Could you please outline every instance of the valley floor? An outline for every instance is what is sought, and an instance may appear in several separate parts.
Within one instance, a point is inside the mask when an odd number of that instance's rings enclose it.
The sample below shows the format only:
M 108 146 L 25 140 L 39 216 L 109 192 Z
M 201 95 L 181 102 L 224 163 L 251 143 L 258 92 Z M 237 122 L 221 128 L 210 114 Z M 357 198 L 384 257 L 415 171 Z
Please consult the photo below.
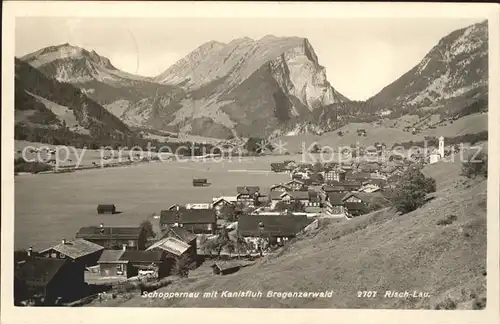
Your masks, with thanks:
M 244 291 L 263 292 L 264 298 L 143 298 L 138 292 L 127 300 L 120 299 L 104 302 L 100 306 L 209 307 L 309 308 L 417 308 L 476 309 L 484 300 L 486 292 L 486 183 L 485 179 L 467 180 L 460 176 L 460 164 L 438 163 L 424 168 L 426 174 L 434 177 L 437 182 L 437 191 L 434 199 L 415 211 L 401 216 L 388 208 L 344 222 L 327 224 L 312 232 L 289 243 L 282 251 L 264 258 L 256 264 L 231 275 L 213 276 L 208 266 L 203 266 L 190 274 L 189 278 L 178 280 L 156 292 L 209 292 L 218 291 L 220 297 L 223 291 L 237 292 Z M 293 298 L 265 297 L 269 291 L 280 292 L 319 292 L 332 291 L 332 297 L 316 298 Z M 456 220 L 448 225 L 438 225 L 439 220 L 455 214 Z M 359 291 L 377 291 L 374 297 L 358 297 Z M 406 291 L 415 297 L 388 297 Z

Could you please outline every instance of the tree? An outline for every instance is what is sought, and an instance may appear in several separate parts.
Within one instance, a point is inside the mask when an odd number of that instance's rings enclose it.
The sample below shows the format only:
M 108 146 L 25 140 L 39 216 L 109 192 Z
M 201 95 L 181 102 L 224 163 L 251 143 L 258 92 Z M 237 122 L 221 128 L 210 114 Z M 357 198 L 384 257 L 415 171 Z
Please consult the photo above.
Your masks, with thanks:
M 319 153 L 321 151 L 320 147 L 316 144 L 315 143 L 311 149 L 310 148 L 310 153 Z
M 240 254 L 243 253 L 245 253 L 245 255 L 248 251 L 249 245 L 242 235 L 238 233 L 235 238 L 235 242 L 234 240 L 235 245 L 235 249 L 238 254 L 238 258 L 240 258 Z
M 277 202 L 274 208 L 274 210 L 279 211 L 284 211 L 290 208 L 290 205 L 284 201 L 280 201 L 278 202 Z
M 476 156 L 472 156 L 462 163 L 462 169 L 461 174 L 468 178 L 474 178 L 479 175 L 486 178 L 488 169 L 488 159 L 487 155 L 481 152 Z
M 230 222 L 233 222 L 237 220 L 236 206 L 235 205 L 231 205 L 227 204 L 229 205 L 224 205 L 220 210 L 220 218 Z
M 140 226 L 142 229 L 146 234 L 146 238 L 154 238 L 156 235 L 156 233 L 154 232 L 152 223 L 148 220 L 143 220 L 145 221 L 141 222 Z
M 218 257 L 220 257 L 221 252 L 224 248 L 228 248 L 231 244 L 231 241 L 229 237 L 228 231 L 224 228 L 223 228 L 218 231 L 218 233 L 217 237 L 215 240 L 214 247 Z
M 188 255 L 182 255 L 175 262 L 173 270 L 174 274 L 178 275 L 181 277 L 188 277 L 189 272 L 192 261 L 189 257 Z
M 426 178 L 417 168 L 409 168 L 402 176 L 403 181 L 402 181 L 397 185 L 391 198 L 392 205 L 397 211 L 404 214 L 412 211 L 418 208 L 424 204 L 426 195 L 431 192 L 435 191 L 435 180 L 431 178 Z
M 340 138 L 341 137 L 343 136 L 343 132 L 342 131 L 338 131 L 337 134 Z
M 313 167 L 313 171 L 316 173 L 322 172 L 324 168 L 323 167 L 322 163 L 318 162 L 316 163 L 315 163 Z
M 300 201 L 298 200 L 294 200 L 290 205 L 290 211 L 295 212 L 305 212 L 305 208 L 304 204 Z

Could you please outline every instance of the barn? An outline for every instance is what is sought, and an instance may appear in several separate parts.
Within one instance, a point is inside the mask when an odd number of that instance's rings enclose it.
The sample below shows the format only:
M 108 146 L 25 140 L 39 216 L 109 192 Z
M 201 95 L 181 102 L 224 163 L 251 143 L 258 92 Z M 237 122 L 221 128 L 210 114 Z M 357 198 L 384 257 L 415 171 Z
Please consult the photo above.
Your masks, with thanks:
M 97 207 L 97 213 L 100 214 L 115 214 L 116 212 L 116 206 L 113 204 L 99 204 Z

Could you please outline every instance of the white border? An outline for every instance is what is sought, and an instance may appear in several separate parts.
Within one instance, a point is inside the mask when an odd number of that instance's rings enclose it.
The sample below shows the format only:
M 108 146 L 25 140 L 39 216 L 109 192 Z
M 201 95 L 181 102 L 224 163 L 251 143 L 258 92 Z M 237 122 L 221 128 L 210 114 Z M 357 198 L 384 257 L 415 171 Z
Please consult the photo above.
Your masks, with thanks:
M 499 317 L 499 234 L 499 129 L 499 84 L 498 80 L 499 36 L 499 8 L 497 4 L 465 3 L 321 3 L 191 2 L 70 2 L 56 1 L 38 2 L 22 1 L 16 2 L 4 2 L 2 25 L 2 218 L 2 261 L 1 322 L 10 324 L 30 322 L 43 323 L 119 322 L 124 320 L 139 323 L 154 321 L 169 322 L 180 321 L 187 323 L 198 321 L 219 323 L 270 322 L 305 323 L 325 323 L 353 321 L 395 323 L 431 323 L 499 323 Z M 487 267 L 488 277 L 487 308 L 482 311 L 365 310 L 359 309 L 284 310 L 260 309 L 193 309 L 171 308 L 166 309 L 130 308 L 13 308 L 13 267 L 12 263 L 14 212 L 13 146 L 14 42 L 14 19 L 20 16 L 101 17 L 281 17 L 382 18 L 398 17 L 419 18 L 483 18 L 489 21 L 489 150 L 488 207 L 488 254 Z

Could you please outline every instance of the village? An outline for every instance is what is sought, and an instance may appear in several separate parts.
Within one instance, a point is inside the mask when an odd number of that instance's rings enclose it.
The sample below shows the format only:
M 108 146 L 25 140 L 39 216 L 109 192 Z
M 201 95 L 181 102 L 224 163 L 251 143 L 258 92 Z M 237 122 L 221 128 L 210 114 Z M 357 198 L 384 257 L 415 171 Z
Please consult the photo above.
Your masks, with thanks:
M 15 305 L 67 305 L 84 300 L 102 300 L 115 286 L 130 282 L 145 282 L 140 289 L 140 293 L 161 287 L 170 277 L 187 278 L 194 269 L 203 269 L 215 275 L 227 275 L 238 271 L 243 267 L 251 266 L 255 260 L 277 251 L 301 234 L 318 228 L 319 220 L 345 221 L 389 206 L 390 193 L 402 179 L 405 170 L 415 164 L 434 163 L 450 153 L 450 148 L 445 148 L 442 136 L 438 148 L 427 154 L 413 154 L 411 159 L 389 154 L 390 150 L 380 145 L 373 150 L 362 150 L 361 155 L 348 161 L 303 163 L 290 160 L 270 164 L 271 172 L 289 174 L 289 181 L 278 183 L 270 183 L 268 189 L 246 183 L 236 187 L 232 195 L 213 197 L 212 201 L 168 206 L 154 217 L 157 225 L 146 220 L 138 226 L 123 227 L 107 226 L 105 222 L 80 228 L 72 239 L 63 239 L 49 248 L 38 251 L 31 249 L 15 252 Z M 118 214 L 118 206 L 111 203 L 97 205 L 97 215 Z M 192 180 L 193 187 L 209 186 L 215 179 L 197 178 Z M 110 297 L 115 298 L 117 289 Z

